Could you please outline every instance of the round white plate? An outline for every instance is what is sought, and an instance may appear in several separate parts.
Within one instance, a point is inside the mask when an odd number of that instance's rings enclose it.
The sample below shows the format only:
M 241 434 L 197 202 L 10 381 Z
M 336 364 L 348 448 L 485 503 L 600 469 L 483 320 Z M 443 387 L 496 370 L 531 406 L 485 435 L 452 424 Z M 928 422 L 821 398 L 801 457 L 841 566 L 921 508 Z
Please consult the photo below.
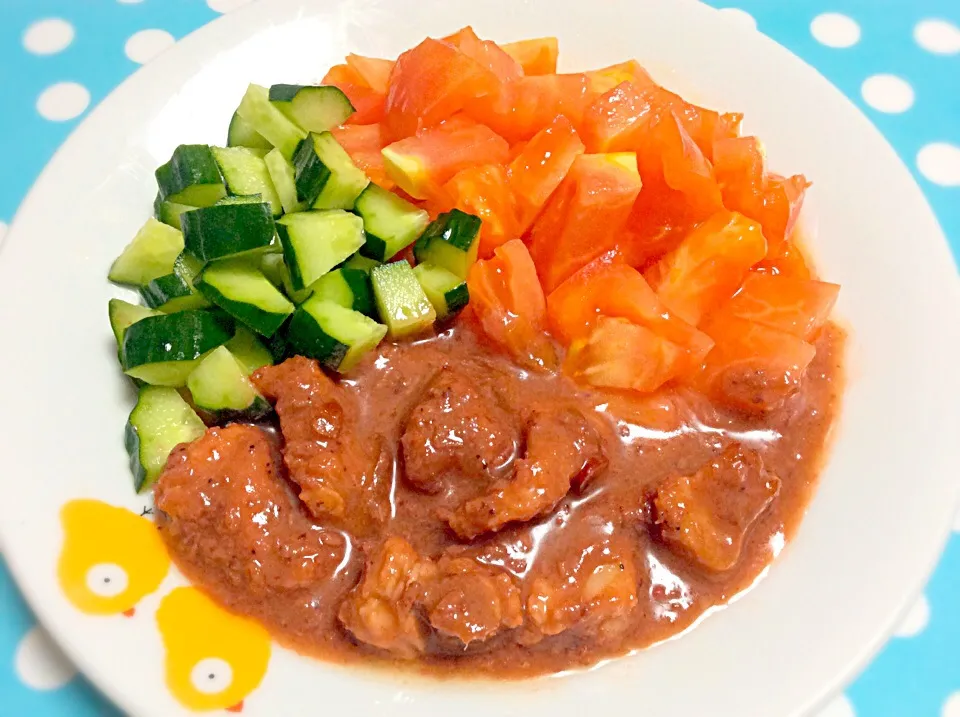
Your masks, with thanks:
M 726 717 L 799 715 L 817 706 L 868 660 L 929 575 L 948 529 L 958 492 L 959 284 L 944 238 L 910 174 L 868 121 L 817 73 L 767 38 L 705 6 L 684 0 L 584 3 L 571 0 L 327 0 L 275 0 L 254 4 L 198 31 L 132 77 L 96 109 L 53 159 L 23 204 L 0 253 L 0 326 L 4 335 L 0 387 L 5 404 L 0 535 L 10 567 L 42 620 L 84 672 L 124 709 L 134 714 L 169 717 L 185 711 L 164 684 L 164 653 L 154 616 L 159 601 L 182 579 L 172 572 L 158 590 L 141 600 L 133 617 L 84 615 L 67 602 L 57 583 L 56 564 L 63 538 L 60 507 L 73 498 L 95 498 L 139 512 L 145 501 L 133 494 L 121 437 L 133 397 L 117 366 L 106 314 L 107 299 L 125 294 L 104 279 L 108 266 L 150 212 L 155 189 L 153 171 L 180 142 L 223 143 L 228 120 L 248 82 L 314 82 L 349 52 L 391 57 L 429 35 L 444 35 L 467 23 L 498 41 L 557 34 L 564 69 L 586 69 L 637 56 L 664 83 L 717 106 L 746 112 L 746 129 L 763 137 L 774 170 L 804 173 L 815 182 L 806 221 L 817 226 L 810 246 L 823 275 L 843 285 L 838 313 L 851 328 L 849 383 L 833 449 L 801 532 L 759 586 L 682 638 L 586 672 L 524 683 L 434 682 L 406 675 L 330 666 L 274 647 L 263 683 L 245 698 L 244 714 L 279 716 L 343 712 L 399 716 L 630 713 Z M 222 656 L 238 680 L 244 657 Z M 230 683 L 230 669 L 214 682 Z

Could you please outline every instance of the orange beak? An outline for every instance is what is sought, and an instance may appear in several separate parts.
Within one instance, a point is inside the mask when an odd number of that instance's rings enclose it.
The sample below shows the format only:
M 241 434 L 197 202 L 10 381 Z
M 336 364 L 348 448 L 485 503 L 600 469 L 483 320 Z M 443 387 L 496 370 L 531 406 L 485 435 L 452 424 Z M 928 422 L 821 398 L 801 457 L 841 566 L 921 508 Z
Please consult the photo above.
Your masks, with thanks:
M 124 610 L 122 613 L 125 617 L 132 617 L 135 613 L 135 608 L 129 608 L 131 609 Z
M 234 705 L 226 708 L 226 711 L 234 713 L 240 713 L 243 709 L 243 700 Z

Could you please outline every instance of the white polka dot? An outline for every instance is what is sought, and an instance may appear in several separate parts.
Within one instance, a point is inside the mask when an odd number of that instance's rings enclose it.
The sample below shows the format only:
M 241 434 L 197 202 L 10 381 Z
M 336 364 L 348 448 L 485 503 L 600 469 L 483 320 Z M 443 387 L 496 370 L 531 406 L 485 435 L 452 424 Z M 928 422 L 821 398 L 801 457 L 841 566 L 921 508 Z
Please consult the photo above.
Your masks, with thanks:
M 226 13 L 248 4 L 252 0 L 207 0 L 207 5 L 214 11 L 222 13 Z
M 17 647 L 14 660 L 16 673 L 21 681 L 29 687 L 38 690 L 51 690 L 64 686 L 76 673 L 76 669 L 42 627 L 34 626 L 22 639 Z
M 948 21 L 933 19 L 929 19 L 919 22 L 914 29 L 914 40 L 924 49 L 935 54 L 955 54 L 960 52 L 960 29 Z
M 861 91 L 864 100 L 873 108 L 886 113 L 902 113 L 911 107 L 914 102 L 914 91 L 910 84 L 901 78 L 891 74 L 878 74 L 867 78 L 862 84 Z
M 859 41 L 861 32 L 858 24 L 851 18 L 843 14 L 830 12 L 819 15 L 812 21 L 810 28 L 814 38 L 822 44 L 836 48 L 847 48 L 853 46 Z
M 904 617 L 894 632 L 895 637 L 906 638 L 913 637 L 921 633 L 928 624 L 930 615 L 930 610 L 929 603 L 925 595 L 921 595 Z
M 960 148 L 955 145 L 943 142 L 933 142 L 922 147 L 917 156 L 917 166 L 920 172 L 930 181 L 943 186 L 960 186 Z
M 69 46 L 74 37 L 74 28 L 70 23 L 60 18 L 47 18 L 33 23 L 28 27 L 23 36 L 23 45 L 29 52 L 39 55 L 48 55 L 57 53 Z
M 159 29 L 146 29 L 136 33 L 129 38 L 125 45 L 125 53 L 128 58 L 136 63 L 145 64 L 175 43 L 175 39 L 169 32 Z
M 719 11 L 738 24 L 746 28 L 755 29 L 757 28 L 757 23 L 754 17 L 746 11 L 739 8 L 723 8 Z
M 950 694 L 942 706 L 941 717 L 960 717 L 960 691 Z
M 814 717 L 856 717 L 856 713 L 852 704 L 845 695 L 841 694 L 835 698 L 821 711 Z
M 37 101 L 37 108 L 40 115 L 49 120 L 56 121 L 63 121 L 75 118 L 86 109 L 90 101 L 90 94 L 86 88 L 76 82 L 63 82 L 52 85 L 42 92 Z

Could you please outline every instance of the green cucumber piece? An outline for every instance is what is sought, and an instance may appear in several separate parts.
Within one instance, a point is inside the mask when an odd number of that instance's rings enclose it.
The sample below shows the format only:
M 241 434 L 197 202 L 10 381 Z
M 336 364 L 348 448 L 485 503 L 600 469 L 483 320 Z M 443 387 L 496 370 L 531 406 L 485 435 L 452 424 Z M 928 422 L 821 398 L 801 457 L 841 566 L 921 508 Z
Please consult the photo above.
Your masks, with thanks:
M 354 210 L 362 218 L 367 241 L 360 252 L 365 256 L 381 262 L 389 260 L 418 239 L 429 223 L 429 214 L 402 198 L 371 183 L 357 199 Z
M 304 289 L 345 260 L 362 246 L 365 240 L 362 219 L 341 209 L 321 211 L 311 211 L 285 215 L 277 221 L 277 229 L 283 249 L 285 260 L 290 273 L 292 290 L 299 291 Z
M 369 274 L 361 270 L 342 267 L 330 272 L 323 276 L 312 285 L 313 296 L 336 303 L 341 306 L 357 311 L 369 316 L 375 316 L 376 308 L 373 297 Z
M 291 357 L 294 353 L 290 343 L 284 332 L 277 332 L 274 336 L 270 338 L 267 344 L 267 348 L 273 359 L 273 363 L 278 364 Z M 288 323 L 288 331 L 290 325 Z
M 352 209 L 357 199 L 369 182 L 367 175 L 355 165 L 349 155 L 337 142 L 330 132 L 312 133 L 299 145 L 293 159 L 298 200 L 316 209 Z
M 231 119 L 228 130 L 227 141 L 227 145 L 231 147 L 239 146 L 256 149 L 271 150 L 274 146 L 257 132 L 250 123 L 240 116 L 238 112 L 235 112 Z
M 180 216 L 184 211 L 188 211 L 197 207 L 163 200 L 159 193 L 158 193 L 155 199 L 154 206 L 154 215 L 159 221 L 181 231 Z
M 271 204 L 255 201 L 231 201 L 183 213 L 181 217 L 184 244 L 187 252 L 204 262 L 269 246 L 275 233 Z M 247 200 L 243 196 L 235 200 Z
M 225 346 L 220 346 L 203 358 L 187 379 L 187 386 L 190 391 L 194 405 L 211 414 L 216 423 L 220 423 L 232 420 L 252 421 L 262 417 L 271 411 L 271 406 L 257 390 L 247 376 L 246 369 Z
M 252 331 L 241 325 L 237 326 L 235 335 L 225 345 L 244 369 L 246 375 L 250 375 L 261 367 L 273 364 L 273 358 L 270 352 Z
M 164 201 L 201 207 L 210 206 L 226 195 L 226 188 L 219 168 L 209 145 L 180 145 L 174 151 L 170 160 L 156 170 L 155 174 L 161 196 Z
M 415 244 L 414 253 L 418 263 L 429 263 L 446 269 L 465 280 L 470 268 L 477 258 L 480 231 L 482 223 L 480 218 L 456 209 L 441 215 L 430 224 Z
M 427 263 L 416 266 L 413 271 L 424 292 L 436 311 L 439 320 L 444 320 L 456 314 L 466 306 L 469 301 L 469 290 L 466 281 L 444 268 Z
M 286 333 L 289 349 L 297 354 L 317 359 L 327 368 L 343 373 L 351 370 L 366 353 L 376 347 L 387 332 L 387 328 L 361 313 L 312 296 L 298 308 L 292 317 Z
M 125 446 L 129 456 L 135 489 L 138 493 L 150 488 L 165 468 L 169 455 L 179 444 L 191 442 L 201 437 L 206 432 L 206 426 L 175 388 L 144 386 L 139 391 L 137 402 L 129 417 L 125 431 Z
M 230 259 L 211 263 L 201 272 L 196 287 L 207 299 L 256 332 L 267 337 L 272 336 L 294 310 L 294 306 L 266 277 L 259 269 L 244 260 Z
M 356 269 L 368 274 L 372 268 L 379 266 L 381 262 L 362 255 L 359 253 L 355 253 L 341 265 L 345 268 Z
M 140 229 L 118 258 L 113 263 L 108 274 L 110 281 L 142 287 L 157 277 L 170 273 L 177 258 L 184 249 L 184 236 L 180 231 L 151 217 Z
M 265 253 L 261 258 L 260 265 L 260 269 L 270 282 L 279 289 L 283 286 L 284 276 L 288 273 L 284 263 L 284 258 L 282 253 Z
M 194 281 L 202 268 L 202 262 L 183 252 L 174 263 L 173 271 L 150 282 L 139 290 L 147 306 L 168 313 L 190 309 L 204 308 L 210 304 L 194 287 Z
M 432 326 L 437 316 L 436 311 L 424 292 L 411 267 L 406 261 L 401 260 L 374 268 L 371 272 L 371 280 L 377 307 L 380 317 L 387 325 L 391 338 L 398 338 L 423 332 Z
M 212 151 L 216 159 L 230 194 L 243 196 L 260 195 L 262 201 L 268 202 L 271 206 L 274 217 L 283 214 L 283 207 L 264 159 L 253 150 L 243 147 L 234 147 L 222 148 L 214 147 Z
M 265 156 L 264 160 L 271 178 L 275 187 L 285 213 L 292 213 L 305 210 L 307 206 L 298 200 L 296 186 L 294 165 L 287 160 L 279 150 L 273 149 Z
M 344 92 L 335 86 L 310 86 L 280 84 L 269 87 L 269 100 L 296 124 L 309 132 L 324 132 L 342 124 L 354 113 L 355 109 Z
M 287 116 L 269 100 L 269 91 L 264 87 L 254 84 L 250 84 L 237 110 L 237 114 L 268 142 L 281 151 L 286 158 L 292 158 L 300 142 L 306 137 L 307 133 Z
M 161 312 L 138 304 L 134 304 L 115 298 L 108 301 L 108 314 L 111 327 L 117 342 L 118 348 L 122 345 L 124 333 L 129 326 L 148 316 L 158 316 Z
M 233 321 L 218 312 L 200 310 L 189 310 L 176 313 L 146 317 L 128 327 L 125 332 L 121 349 L 121 365 L 127 374 L 151 384 L 177 387 L 184 385 L 187 377 L 197 363 L 196 359 L 232 338 L 234 331 Z

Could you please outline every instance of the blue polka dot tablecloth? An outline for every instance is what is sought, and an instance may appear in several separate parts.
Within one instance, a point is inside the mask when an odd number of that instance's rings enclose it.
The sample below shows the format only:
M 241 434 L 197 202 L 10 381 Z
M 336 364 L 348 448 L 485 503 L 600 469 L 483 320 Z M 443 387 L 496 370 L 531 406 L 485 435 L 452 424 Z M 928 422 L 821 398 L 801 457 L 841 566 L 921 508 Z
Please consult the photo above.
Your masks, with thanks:
M 811 63 L 864 110 L 897 150 L 925 192 L 949 238 L 955 258 L 960 257 L 960 0 L 711 0 L 711 4 L 756 27 Z M 91 108 L 127 76 L 193 30 L 250 0 L 0 0 L 0 151 L 4 168 L 0 175 L 0 243 L 21 199 L 50 157 Z M 879 656 L 819 717 L 960 717 L 960 520 L 936 572 L 922 595 Z M 0 562 L 0 715 L 77 716 L 119 714 L 68 663 L 36 621 Z

